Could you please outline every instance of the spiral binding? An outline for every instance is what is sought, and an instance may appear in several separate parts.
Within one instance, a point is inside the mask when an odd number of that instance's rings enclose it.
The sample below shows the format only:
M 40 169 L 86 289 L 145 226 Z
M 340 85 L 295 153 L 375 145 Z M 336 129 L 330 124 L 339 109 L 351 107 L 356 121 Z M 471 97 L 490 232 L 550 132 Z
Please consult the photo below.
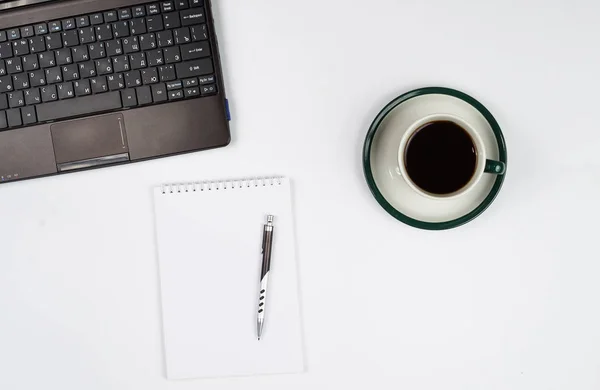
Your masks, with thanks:
M 256 178 L 239 179 L 210 181 L 203 181 L 186 183 L 164 184 L 161 187 L 162 194 L 167 194 L 193 192 L 216 191 L 221 191 L 257 187 L 274 186 L 278 186 L 282 184 L 284 177 L 258 177 Z

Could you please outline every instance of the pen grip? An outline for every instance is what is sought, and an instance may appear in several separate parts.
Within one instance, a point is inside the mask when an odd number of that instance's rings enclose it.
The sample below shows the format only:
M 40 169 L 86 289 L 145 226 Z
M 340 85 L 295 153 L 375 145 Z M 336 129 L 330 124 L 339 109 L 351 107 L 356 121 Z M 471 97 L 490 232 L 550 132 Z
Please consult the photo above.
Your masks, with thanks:
M 271 256 L 272 250 L 273 234 L 273 230 L 266 230 L 265 228 L 263 239 L 263 246 L 262 251 L 263 257 L 261 275 L 261 281 L 268 272 L 269 272 L 270 268 Z

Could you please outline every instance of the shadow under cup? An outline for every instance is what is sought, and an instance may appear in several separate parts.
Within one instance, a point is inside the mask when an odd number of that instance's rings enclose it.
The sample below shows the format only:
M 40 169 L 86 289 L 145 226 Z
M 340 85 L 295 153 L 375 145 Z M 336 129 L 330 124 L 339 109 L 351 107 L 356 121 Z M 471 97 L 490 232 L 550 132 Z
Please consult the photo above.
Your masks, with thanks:
M 413 189 L 427 197 L 438 198 L 449 198 L 461 195 L 476 185 L 483 174 L 488 173 L 502 175 L 506 169 L 504 163 L 486 158 L 484 145 L 476 130 L 459 118 L 449 115 L 435 115 L 423 119 L 414 124 L 407 132 L 400 147 L 399 154 L 399 165 L 408 183 Z

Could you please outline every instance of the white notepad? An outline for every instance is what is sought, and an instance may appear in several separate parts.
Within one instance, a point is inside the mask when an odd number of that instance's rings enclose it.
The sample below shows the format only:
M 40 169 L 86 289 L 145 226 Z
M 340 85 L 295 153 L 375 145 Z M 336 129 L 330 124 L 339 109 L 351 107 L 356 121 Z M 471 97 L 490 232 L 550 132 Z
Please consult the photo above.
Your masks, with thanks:
M 167 377 L 173 379 L 301 372 L 304 368 L 294 231 L 289 180 L 284 178 L 207 182 L 160 186 L 154 190 L 161 288 L 163 324 Z M 274 237 L 265 325 L 263 336 L 258 342 L 256 332 L 256 322 L 261 264 L 261 253 L 263 226 L 267 214 L 274 214 Z

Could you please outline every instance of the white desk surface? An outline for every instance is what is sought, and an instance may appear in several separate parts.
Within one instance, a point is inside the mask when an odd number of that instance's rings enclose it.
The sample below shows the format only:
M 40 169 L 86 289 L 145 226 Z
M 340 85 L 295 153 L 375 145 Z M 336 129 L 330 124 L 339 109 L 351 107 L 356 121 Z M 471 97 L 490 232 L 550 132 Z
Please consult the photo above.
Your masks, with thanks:
M 598 98 L 600 83 L 599 3 L 591 0 L 513 1 L 372 0 L 367 2 L 325 1 L 216 1 L 216 19 L 233 117 L 231 146 L 222 149 L 130 165 L 0 186 L 0 389 L 130 390 L 369 388 L 469 390 L 490 389 L 600 389 L 600 257 L 597 243 L 600 180 Z M 285 174 L 293 179 L 307 367 L 305 374 L 170 382 L 164 377 L 151 186 L 164 182 L 266 174 Z M 465 227 L 445 232 L 426 232 L 407 227 L 387 215 L 372 198 L 362 175 L 361 148 L 368 125 L 384 104 L 409 89 L 432 85 L 455 87 L 475 96 L 493 112 L 504 130 L 509 150 L 509 172 L 502 192 L 487 213 Z

